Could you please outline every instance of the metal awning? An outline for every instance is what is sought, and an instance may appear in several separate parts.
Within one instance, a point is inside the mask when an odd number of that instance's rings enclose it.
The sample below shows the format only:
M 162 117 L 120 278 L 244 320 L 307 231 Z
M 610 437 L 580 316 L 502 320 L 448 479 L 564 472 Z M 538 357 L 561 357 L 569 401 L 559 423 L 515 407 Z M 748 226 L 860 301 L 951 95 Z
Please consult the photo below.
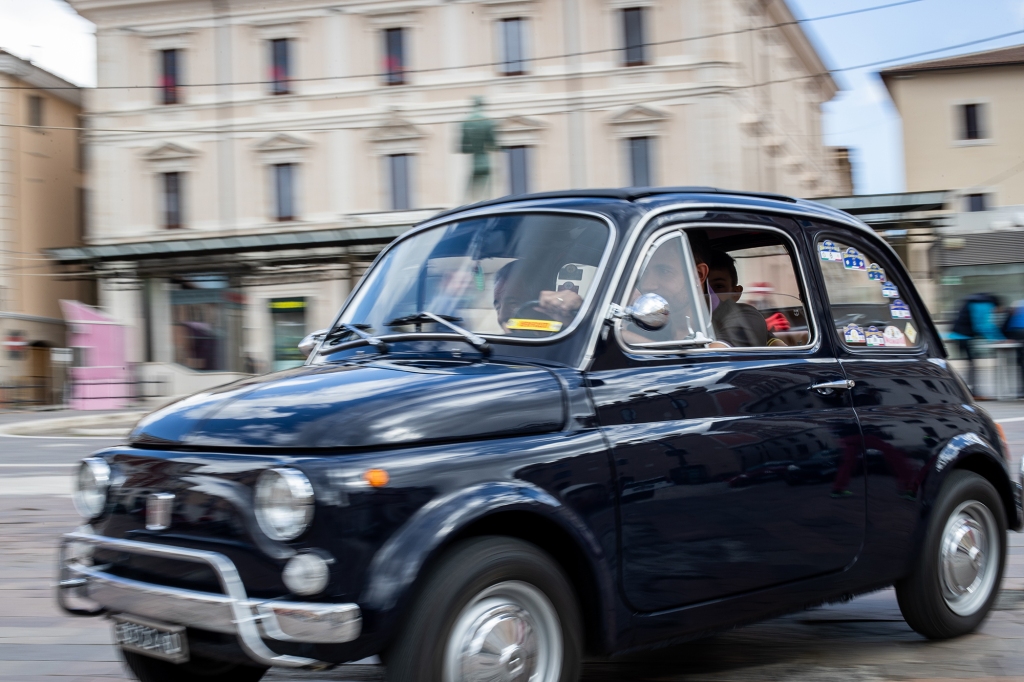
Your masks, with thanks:
M 938 257 L 940 267 L 977 266 L 1024 262 L 1024 231 L 997 231 L 987 233 L 952 235 L 942 238 L 940 242 L 941 246 Z
M 185 257 L 196 258 L 263 252 L 341 247 L 360 245 L 382 245 L 388 243 L 409 229 L 410 225 L 391 225 L 371 227 L 354 227 L 304 231 L 295 231 L 220 237 L 203 237 L 50 249 L 45 252 L 60 266 L 82 266 L 107 262 L 136 261 Z
M 946 210 L 954 198 L 955 192 L 948 190 L 936 191 L 867 195 L 860 195 L 814 199 L 818 202 L 854 215 L 895 214 Z

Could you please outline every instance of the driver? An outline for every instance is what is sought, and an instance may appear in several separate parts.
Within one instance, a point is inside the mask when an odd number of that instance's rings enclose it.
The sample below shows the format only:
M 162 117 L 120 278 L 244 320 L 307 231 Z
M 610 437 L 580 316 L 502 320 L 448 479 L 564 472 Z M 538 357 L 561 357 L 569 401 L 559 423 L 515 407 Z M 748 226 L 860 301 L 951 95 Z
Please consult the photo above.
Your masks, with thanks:
M 538 292 L 537 288 L 527 281 L 520 259 L 504 264 L 495 274 L 493 289 L 494 293 L 494 307 L 497 313 L 498 321 L 504 331 L 508 332 L 507 322 L 517 314 L 524 305 L 532 301 L 537 301 L 532 309 L 564 324 L 571 322 L 582 304 L 582 299 L 576 292 L 569 290 L 555 291 L 543 290 Z

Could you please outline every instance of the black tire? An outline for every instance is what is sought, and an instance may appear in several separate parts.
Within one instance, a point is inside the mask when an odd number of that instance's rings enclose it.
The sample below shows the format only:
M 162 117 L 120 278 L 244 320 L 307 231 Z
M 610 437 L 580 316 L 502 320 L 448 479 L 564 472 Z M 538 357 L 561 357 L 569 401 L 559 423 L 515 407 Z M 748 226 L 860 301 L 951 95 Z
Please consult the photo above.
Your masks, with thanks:
M 973 632 L 987 616 L 999 591 L 1007 553 L 1007 520 L 1002 500 L 991 483 L 979 475 L 968 471 L 953 471 L 945 482 L 936 502 L 919 556 L 915 558 L 911 574 L 895 584 L 898 602 L 905 620 L 917 632 L 931 639 L 947 639 Z M 954 565 L 944 560 L 942 541 L 949 524 L 955 525 L 964 512 L 978 524 L 991 527 L 982 537 L 995 536 L 985 543 L 984 567 L 978 574 L 976 592 L 958 592 L 958 588 L 947 588 L 954 580 L 948 577 L 945 567 Z M 964 552 L 958 552 L 956 557 L 968 557 Z
M 143 655 L 138 653 L 121 649 L 121 655 L 132 674 L 141 682 L 209 682 L 213 680 L 220 682 L 257 682 L 264 676 L 268 669 L 264 667 L 248 666 L 196 657 L 183 664 L 175 664 Z
M 468 622 L 474 610 L 502 602 L 504 586 L 525 586 L 542 594 L 557 616 L 555 621 L 544 617 L 546 607 L 542 605 L 533 612 L 526 608 L 526 621 L 537 627 L 525 629 L 542 633 L 541 621 L 552 623 L 561 640 L 561 666 L 551 662 L 546 668 L 550 674 L 541 682 L 575 682 L 579 677 L 582 646 L 582 627 L 574 589 L 558 565 L 549 555 L 533 545 L 516 539 L 501 537 L 482 537 L 461 542 L 445 554 L 423 582 L 403 629 L 384 657 L 387 664 L 387 679 L 391 682 L 442 682 L 444 666 L 451 665 L 453 657 L 447 650 L 468 639 L 463 635 L 474 630 L 461 630 L 463 638 L 452 631 Z M 486 619 L 502 607 L 495 606 L 472 622 L 488 624 L 496 621 Z M 557 647 L 557 643 L 547 645 L 558 637 L 544 637 L 541 646 Z M 539 655 L 530 665 L 543 666 Z M 496 592 L 498 596 L 486 597 Z

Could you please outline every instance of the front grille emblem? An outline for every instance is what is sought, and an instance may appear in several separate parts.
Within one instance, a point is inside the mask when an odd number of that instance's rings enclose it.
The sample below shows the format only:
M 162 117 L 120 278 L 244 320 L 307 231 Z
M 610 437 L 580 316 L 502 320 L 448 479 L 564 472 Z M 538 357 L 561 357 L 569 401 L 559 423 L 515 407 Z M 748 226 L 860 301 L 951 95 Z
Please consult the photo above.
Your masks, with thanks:
M 161 492 L 152 494 L 148 497 L 146 509 L 146 526 L 147 530 L 163 530 L 169 527 L 171 522 L 171 516 L 175 495 L 172 493 Z

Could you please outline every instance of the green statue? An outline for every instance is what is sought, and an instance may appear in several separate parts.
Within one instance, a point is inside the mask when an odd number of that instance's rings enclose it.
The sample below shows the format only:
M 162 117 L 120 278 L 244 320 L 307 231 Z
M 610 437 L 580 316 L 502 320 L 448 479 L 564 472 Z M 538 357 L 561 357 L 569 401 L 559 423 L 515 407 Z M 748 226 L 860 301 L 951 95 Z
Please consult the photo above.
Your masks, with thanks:
M 467 190 L 467 201 L 478 201 L 488 198 L 491 173 L 490 153 L 498 148 L 493 122 L 483 116 L 484 99 L 478 96 L 473 98 L 473 109 L 469 119 L 462 123 L 461 152 L 465 154 L 472 154 L 472 167 Z

